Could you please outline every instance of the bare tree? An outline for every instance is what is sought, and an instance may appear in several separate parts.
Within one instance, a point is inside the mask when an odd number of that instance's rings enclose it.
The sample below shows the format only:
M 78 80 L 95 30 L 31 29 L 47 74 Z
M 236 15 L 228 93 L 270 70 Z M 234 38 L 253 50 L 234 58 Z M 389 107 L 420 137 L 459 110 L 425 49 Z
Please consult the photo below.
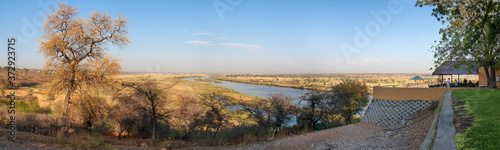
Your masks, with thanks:
M 192 96 L 186 95 L 179 95 L 180 102 L 180 106 L 177 111 L 176 111 L 172 114 L 174 115 L 172 118 L 177 120 L 178 124 L 179 127 L 184 130 L 185 136 L 181 138 L 188 139 L 190 138 L 192 132 L 196 130 L 196 129 L 199 125 L 200 122 L 197 121 L 201 120 L 201 119 L 204 112 L 200 106 L 198 106 L 198 102 L 197 98 Z
M 80 115 L 83 122 L 84 127 L 88 128 L 90 133 L 92 133 L 92 129 L 96 123 L 107 117 L 108 113 L 108 106 L 106 101 L 97 94 L 97 96 L 95 93 L 89 94 L 91 93 L 86 93 L 81 95 L 76 99 L 77 105 L 79 108 Z
M 110 108 L 110 117 L 117 123 L 118 123 L 118 137 L 119 141 L 122 138 L 122 134 L 125 132 L 130 135 L 132 130 L 134 127 L 138 119 L 137 113 L 134 111 L 133 100 L 131 96 L 127 95 L 123 96 L 116 96 L 119 101 L 119 103 Z
M 207 94 L 201 95 L 201 98 L 200 102 L 202 106 L 204 106 L 209 109 L 205 112 L 204 120 L 203 118 L 202 124 L 205 124 L 207 127 L 205 131 L 208 132 L 211 127 L 214 131 L 214 137 L 217 136 L 220 130 L 224 125 L 228 124 L 228 121 L 230 116 L 228 115 L 229 111 L 226 107 L 230 106 L 230 103 L 228 101 L 229 97 L 225 96 L 220 93 L 214 93 L 210 94 Z
M 282 126 L 284 124 L 290 119 L 290 116 L 295 108 L 291 103 L 292 97 L 288 96 L 283 95 L 285 94 L 279 93 L 281 94 L 275 94 L 271 96 L 271 97 L 267 99 L 270 101 L 270 107 L 268 107 L 266 111 L 268 112 L 268 118 L 271 118 L 271 124 L 274 128 L 278 128 Z
M 176 82 L 172 84 L 165 87 L 161 87 L 158 81 L 151 79 L 148 77 L 139 82 L 135 82 L 123 83 L 121 84 L 125 87 L 129 87 L 133 89 L 133 98 L 130 104 L 136 108 L 134 109 L 142 113 L 143 113 L 149 117 L 150 124 L 152 127 L 151 132 L 152 130 L 152 139 L 154 142 L 156 138 L 155 133 L 156 128 L 159 121 L 163 121 L 168 122 L 167 120 L 169 117 L 169 112 L 166 107 L 167 103 L 167 89 L 170 89 L 179 82 Z
M 62 126 L 66 128 L 69 105 L 72 95 L 78 87 L 87 84 L 113 83 L 113 75 L 119 74 L 120 67 L 118 58 L 111 56 L 107 53 L 109 44 L 116 46 L 121 47 L 130 43 L 127 34 L 126 19 L 120 16 L 116 20 L 107 14 L 99 12 L 92 12 L 89 18 L 85 19 L 78 17 L 77 8 L 63 3 L 58 5 L 58 8 L 48 15 L 43 25 L 42 34 L 40 40 L 39 53 L 43 53 L 48 60 L 45 65 L 45 70 L 55 70 L 52 86 L 52 90 L 58 92 L 64 90 L 66 94 L 63 106 Z

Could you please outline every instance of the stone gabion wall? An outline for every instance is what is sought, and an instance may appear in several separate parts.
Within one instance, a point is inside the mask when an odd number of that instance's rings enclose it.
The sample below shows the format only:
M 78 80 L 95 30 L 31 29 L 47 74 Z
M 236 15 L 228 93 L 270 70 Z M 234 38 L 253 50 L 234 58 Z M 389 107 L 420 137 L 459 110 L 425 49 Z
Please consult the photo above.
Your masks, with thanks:
M 404 119 L 408 118 L 419 110 L 423 110 L 427 108 L 437 101 L 412 100 L 398 101 L 393 100 L 373 99 L 371 103 L 367 109 L 361 121 L 367 122 L 373 124 L 383 126 L 388 126 L 401 125 L 405 123 Z

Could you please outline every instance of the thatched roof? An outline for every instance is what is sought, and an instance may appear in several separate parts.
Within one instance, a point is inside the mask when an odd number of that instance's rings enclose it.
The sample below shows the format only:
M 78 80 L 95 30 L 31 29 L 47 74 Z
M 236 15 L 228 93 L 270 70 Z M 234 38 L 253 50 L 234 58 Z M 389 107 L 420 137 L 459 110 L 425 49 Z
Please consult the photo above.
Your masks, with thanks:
M 478 69 L 477 65 L 473 65 L 473 68 L 468 73 L 467 66 L 468 65 L 460 65 L 460 63 L 456 61 L 446 61 L 440 65 L 432 74 L 433 75 L 445 75 L 464 74 L 478 74 Z M 457 69 L 455 69 L 455 65 L 459 66 L 459 68 Z

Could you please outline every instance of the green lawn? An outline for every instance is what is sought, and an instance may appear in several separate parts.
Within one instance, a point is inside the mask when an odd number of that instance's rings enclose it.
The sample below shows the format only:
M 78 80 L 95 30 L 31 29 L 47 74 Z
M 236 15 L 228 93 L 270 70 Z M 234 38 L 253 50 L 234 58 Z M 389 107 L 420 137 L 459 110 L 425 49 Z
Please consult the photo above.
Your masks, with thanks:
M 462 90 L 454 91 L 453 94 L 454 97 L 458 97 L 462 100 L 466 101 L 465 109 L 475 116 L 475 119 L 472 127 L 468 128 L 463 134 L 456 134 L 455 137 L 457 148 L 462 149 L 500 149 L 500 89 L 473 89 L 469 90 Z

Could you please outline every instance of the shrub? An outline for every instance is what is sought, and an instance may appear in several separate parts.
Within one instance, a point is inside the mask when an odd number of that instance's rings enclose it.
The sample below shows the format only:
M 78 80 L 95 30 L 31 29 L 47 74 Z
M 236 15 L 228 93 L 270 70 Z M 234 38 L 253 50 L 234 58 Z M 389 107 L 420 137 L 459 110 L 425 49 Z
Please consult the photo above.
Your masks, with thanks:
M 24 131 L 32 133 L 36 133 L 40 130 L 39 129 L 49 126 L 43 122 L 46 118 L 46 115 L 39 114 L 25 113 L 27 114 L 22 114 L 17 116 L 16 118 L 16 122 L 17 130 Z
M 86 94 L 76 99 L 78 108 L 80 108 L 80 116 L 83 122 L 84 127 L 86 127 L 90 132 L 91 133 L 94 126 L 94 125 L 98 125 L 101 127 L 105 127 L 107 123 L 105 119 L 107 114 L 107 108 L 106 110 L 107 105 L 106 101 L 104 99 L 94 95 L 90 94 Z
M 5 90 L 7 87 L 2 85 L 1 87 L 0 85 L 0 90 L 2 98 L 3 97 L 5 97 L 5 93 L 6 95 Z
M 301 98 L 301 99 L 300 103 L 305 102 L 305 106 L 297 109 L 298 113 L 299 113 L 297 116 L 299 123 L 305 127 L 309 127 L 314 129 L 316 124 L 322 120 L 329 114 L 328 103 L 330 97 L 331 97 L 329 93 L 324 92 L 310 91 L 312 92 L 305 93 Z
M 0 107 L 0 126 L 2 126 L 6 124 L 7 119 L 4 113 L 7 112 L 7 111 Z
M 329 128 L 333 128 L 338 127 L 343 125 L 341 120 L 335 120 L 331 122 L 328 122 L 324 120 L 323 120 L 315 126 L 314 130 L 321 130 Z
M 38 113 L 47 114 L 51 113 L 51 109 L 49 108 L 40 107 L 39 103 L 38 102 L 36 97 L 32 97 L 30 100 L 26 101 L 18 101 L 16 104 L 17 110 L 22 113 Z
M 58 119 L 50 114 L 27 113 L 20 113 L 22 114 L 17 114 L 16 119 L 16 126 L 18 131 L 22 131 L 43 135 L 53 135 L 60 128 L 59 125 Z
M 215 137 L 223 127 L 230 125 L 229 124 L 230 115 L 229 117 L 229 110 L 226 108 L 231 105 L 228 103 L 229 97 L 225 96 L 220 93 L 214 93 L 212 94 L 208 94 L 202 95 L 200 102 L 200 104 L 206 108 L 207 108 L 207 110 L 204 115 L 205 116 L 201 122 L 201 125 L 206 127 L 207 131 L 209 130 L 214 132 L 213 136 Z
M 10 101 L 11 100 L 5 99 L 0 99 L 0 105 L 2 106 L 6 105 L 5 106 L 9 105 Z
M 127 102 L 133 106 L 134 106 L 133 110 L 138 110 L 141 117 L 148 119 L 143 121 L 149 121 L 148 125 L 151 127 L 151 138 L 153 142 L 156 142 L 157 135 L 156 135 L 156 129 L 163 125 L 158 122 L 165 121 L 165 127 L 169 127 L 167 120 L 170 116 L 170 112 L 166 110 L 167 102 L 166 102 L 169 97 L 166 90 L 171 88 L 177 84 L 178 82 L 173 83 L 167 87 L 160 86 L 160 82 L 155 79 L 151 79 L 147 77 L 138 82 L 134 82 L 122 83 L 122 86 L 126 88 L 128 87 L 134 90 L 132 98 Z M 163 128 L 159 130 L 164 130 Z
M 110 113 L 111 117 L 118 125 L 117 129 L 118 135 L 118 139 L 121 139 L 124 132 L 128 134 L 130 134 L 134 128 L 136 123 L 136 120 L 138 120 L 135 113 L 130 109 L 127 106 L 126 108 L 126 104 L 121 104 L 123 105 L 116 105 L 111 108 Z M 119 98 L 122 99 L 122 97 Z
M 278 128 L 285 124 L 291 118 L 290 116 L 293 112 L 295 108 L 296 107 L 291 104 L 292 97 L 288 96 L 286 96 L 283 94 L 275 94 L 268 98 L 268 99 L 270 103 L 270 107 L 268 108 L 267 113 L 271 114 L 271 126 L 277 128 Z
M 365 83 L 362 83 L 356 80 L 351 79 L 347 78 L 343 79 L 341 83 L 333 87 L 332 91 L 334 95 L 331 100 L 330 104 L 337 106 L 339 111 L 345 119 L 346 124 L 354 123 L 352 121 L 355 114 L 362 110 L 362 107 L 365 107 L 368 103 L 368 97 L 369 95 L 368 88 Z
M 87 132 L 78 130 L 73 133 L 68 135 L 66 135 L 60 131 L 52 140 L 53 143 L 58 144 L 69 145 L 74 148 L 79 149 L 96 149 L 101 147 L 104 145 L 104 141 L 102 137 L 100 135 L 96 134 L 91 134 Z

